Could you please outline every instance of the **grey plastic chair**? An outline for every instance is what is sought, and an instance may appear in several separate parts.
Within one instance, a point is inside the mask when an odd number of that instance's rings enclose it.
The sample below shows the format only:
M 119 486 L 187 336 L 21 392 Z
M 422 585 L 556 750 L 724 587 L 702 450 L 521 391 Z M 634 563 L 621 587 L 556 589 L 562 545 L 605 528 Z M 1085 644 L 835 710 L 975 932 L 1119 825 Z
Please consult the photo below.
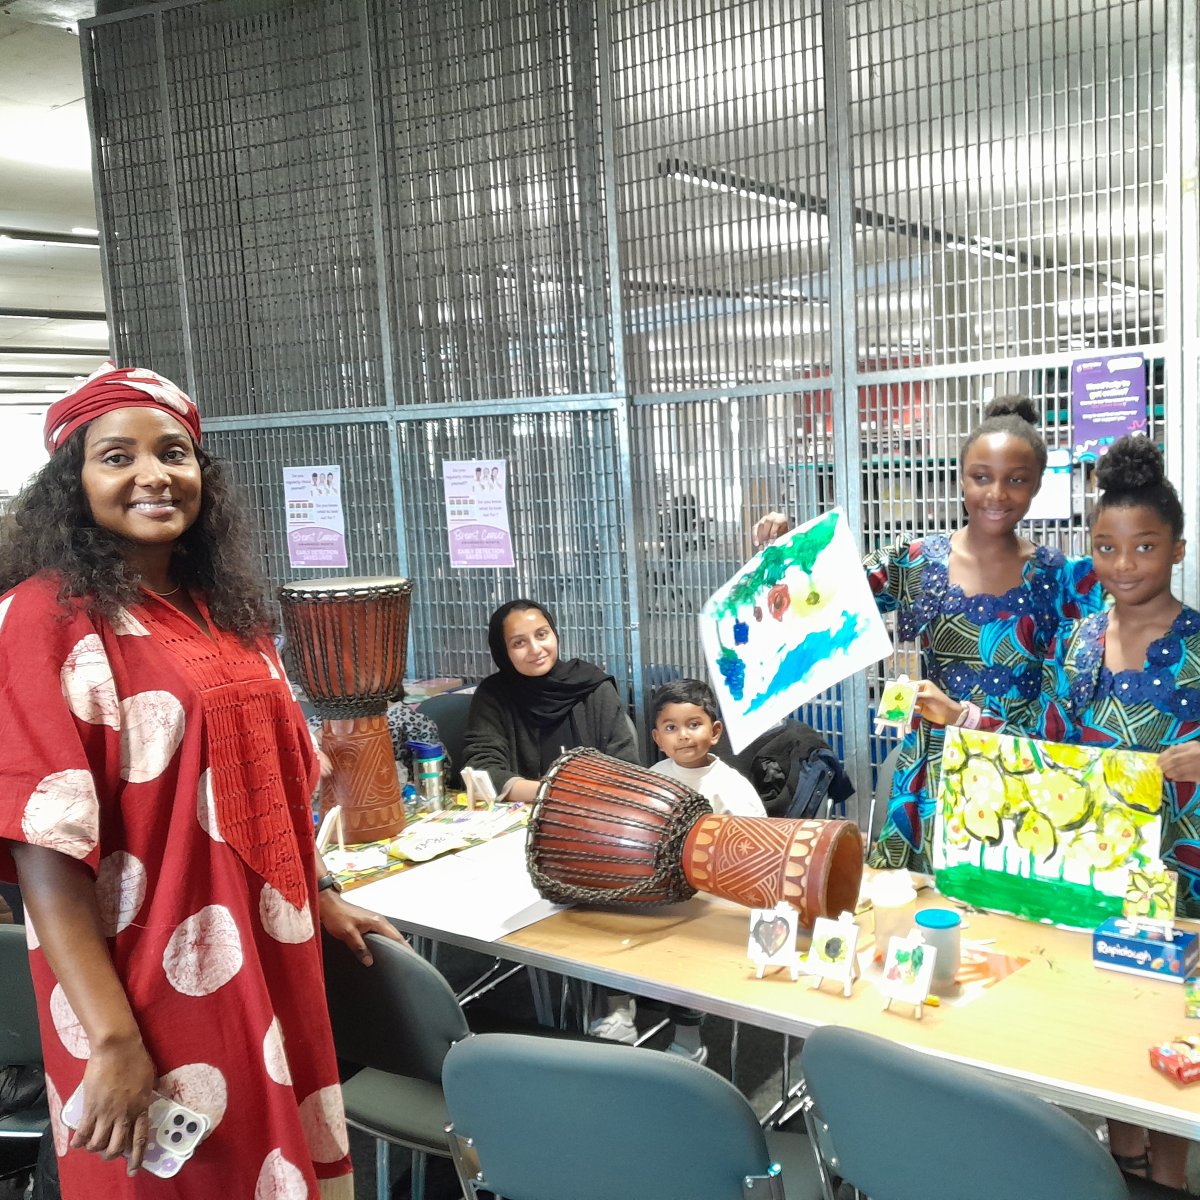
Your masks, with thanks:
M 389 1142 L 412 1150 L 412 1199 L 422 1200 L 426 1153 L 450 1157 L 445 1128 L 448 1116 L 440 1082 L 443 1061 L 452 1044 L 468 1036 L 468 1024 L 450 986 L 435 968 L 412 949 L 373 933 L 368 936 L 374 964 L 365 969 L 344 944 L 324 936 L 326 988 L 336 1052 L 340 1059 L 365 1068 L 342 1084 L 347 1123 L 376 1138 L 377 1200 L 387 1200 L 389 1189 Z
M 443 1086 L 452 1123 L 450 1143 L 466 1197 L 487 1189 L 511 1200 L 691 1200 L 818 1200 L 820 1184 L 815 1157 L 803 1134 L 764 1133 L 748 1102 L 731 1084 L 711 1070 L 673 1055 L 634 1047 L 553 1040 L 518 1034 L 483 1034 L 454 1045 L 444 1061 Z
M 43 1061 L 35 994 L 29 965 L 25 926 L 21 925 L 0 925 L 0 979 L 4 980 L 0 1011 L 0 1066 L 41 1066 Z M 38 1103 L 0 1119 L 0 1139 L 38 1139 L 49 1122 L 49 1113 L 44 1097 Z
M 1183 1195 L 1154 1184 L 1125 1179 L 1096 1137 L 1070 1116 L 1048 1103 L 961 1067 L 856 1030 L 831 1026 L 818 1028 L 805 1042 L 800 1060 L 811 1104 L 805 1111 L 811 1136 L 825 1147 L 830 1161 L 821 1167 L 827 1200 L 833 1197 L 831 1173 L 876 1200 L 1080 1200 L 1122 1200 Z

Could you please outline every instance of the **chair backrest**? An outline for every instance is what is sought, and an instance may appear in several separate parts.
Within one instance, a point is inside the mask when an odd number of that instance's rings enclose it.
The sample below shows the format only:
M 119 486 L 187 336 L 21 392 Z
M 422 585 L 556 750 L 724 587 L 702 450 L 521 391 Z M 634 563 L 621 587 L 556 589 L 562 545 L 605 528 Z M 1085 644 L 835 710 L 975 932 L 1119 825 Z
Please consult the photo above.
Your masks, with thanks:
M 482 1034 L 455 1045 L 444 1062 L 443 1087 L 455 1135 L 471 1140 L 484 1180 L 478 1185 L 512 1200 L 635 1200 L 652 1195 L 657 1200 L 743 1200 L 743 1177 L 766 1175 L 771 1161 L 762 1129 L 744 1096 L 716 1073 L 675 1056 L 633 1047 L 514 1034 Z
M 1114 1162 L 1091 1132 L 1052 1105 L 962 1067 L 855 1030 L 828 1025 L 811 1033 L 802 1050 L 801 1066 L 817 1118 L 829 1128 L 821 1140 L 834 1152 L 837 1174 L 874 1200 L 955 1200 L 967 1196 L 979 1200 L 1129 1200 L 1129 1192 Z
M 466 727 L 472 696 L 458 691 L 430 697 L 417 706 L 417 711 L 431 720 L 437 725 L 442 744 L 449 756 L 456 777 L 465 763 L 464 746 Z
M 41 1065 L 42 1051 L 39 1031 L 36 999 L 29 964 L 25 927 L 21 925 L 0 925 L 0 976 L 4 981 L 2 998 L 0 1002 L 0 1064 L 17 1066 Z
M 452 1043 L 470 1035 L 468 1025 L 452 989 L 438 970 L 409 947 L 376 934 L 368 935 L 373 964 L 365 968 L 343 943 L 324 935 L 325 983 L 336 1053 L 347 1062 L 436 1083 L 440 1081 L 443 1060 Z

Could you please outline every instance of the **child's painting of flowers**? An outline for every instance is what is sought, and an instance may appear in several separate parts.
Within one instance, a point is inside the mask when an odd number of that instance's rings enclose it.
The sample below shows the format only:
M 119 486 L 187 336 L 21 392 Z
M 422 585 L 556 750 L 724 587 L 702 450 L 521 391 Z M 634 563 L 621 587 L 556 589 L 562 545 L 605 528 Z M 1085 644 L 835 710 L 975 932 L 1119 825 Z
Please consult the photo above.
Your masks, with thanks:
M 954 727 L 945 730 L 933 858 L 937 884 L 942 893 L 979 907 L 1073 928 L 1092 928 L 1108 917 L 1122 914 L 1130 871 L 1146 871 L 1159 854 L 1162 777 L 1155 755 L 1133 751 L 1054 743 Z
M 742 749 L 768 728 L 820 693 L 890 654 L 893 647 L 876 607 L 843 513 L 838 508 L 799 527 L 765 548 L 708 599 L 700 615 L 701 636 L 711 676 L 734 751 Z

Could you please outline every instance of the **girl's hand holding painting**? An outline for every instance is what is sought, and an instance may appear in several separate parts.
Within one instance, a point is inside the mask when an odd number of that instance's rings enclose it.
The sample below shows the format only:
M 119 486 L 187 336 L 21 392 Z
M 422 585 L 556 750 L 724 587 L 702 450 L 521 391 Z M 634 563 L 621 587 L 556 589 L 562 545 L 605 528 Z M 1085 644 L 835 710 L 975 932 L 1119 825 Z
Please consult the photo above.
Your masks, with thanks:
M 963 703 L 952 699 L 935 684 L 925 679 L 918 681 L 915 710 L 920 716 L 932 724 L 942 726 L 958 724 L 963 714 Z
M 752 534 L 753 543 L 755 547 L 761 547 L 766 545 L 787 533 L 791 526 L 790 520 L 784 513 L 777 511 L 772 511 L 763 516 L 755 525 Z
M 1171 781 L 1200 783 L 1200 743 L 1193 742 L 1171 746 L 1159 755 L 1159 764 L 1164 776 Z

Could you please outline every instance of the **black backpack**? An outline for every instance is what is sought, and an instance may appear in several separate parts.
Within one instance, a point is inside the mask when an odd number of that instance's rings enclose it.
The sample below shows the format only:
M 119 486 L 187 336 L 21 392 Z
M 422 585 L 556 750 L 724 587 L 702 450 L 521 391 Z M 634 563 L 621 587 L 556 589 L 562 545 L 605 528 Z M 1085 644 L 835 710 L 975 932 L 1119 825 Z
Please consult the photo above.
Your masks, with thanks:
M 842 805 L 854 792 L 854 788 L 841 763 L 821 735 L 808 725 L 793 719 L 787 719 L 772 727 L 739 753 L 727 757 L 727 761 L 752 784 L 762 800 L 769 817 L 810 818 L 820 817 L 827 798 L 831 798 L 835 808 Z

